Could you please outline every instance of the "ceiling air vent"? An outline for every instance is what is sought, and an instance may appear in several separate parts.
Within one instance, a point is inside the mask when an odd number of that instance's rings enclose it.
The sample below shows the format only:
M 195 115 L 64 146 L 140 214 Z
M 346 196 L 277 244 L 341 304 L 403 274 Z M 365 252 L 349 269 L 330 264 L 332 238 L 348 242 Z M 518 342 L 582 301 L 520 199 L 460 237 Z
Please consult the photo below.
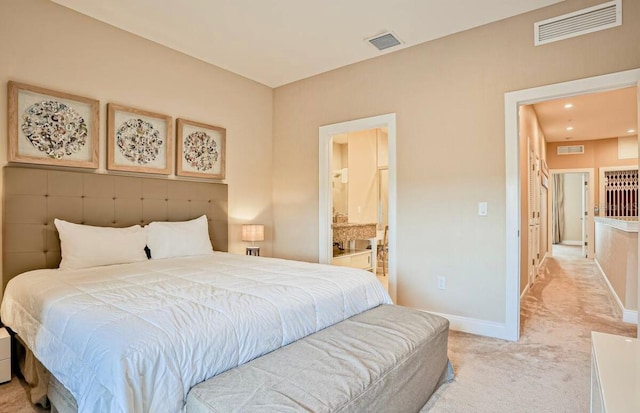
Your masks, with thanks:
M 592 7 L 542 21 L 534 24 L 534 37 L 536 46 L 606 29 L 622 25 L 622 7 L 621 0 L 615 0 Z
M 381 51 L 389 48 L 397 46 L 401 44 L 401 42 L 392 32 L 388 32 L 372 37 L 366 40 L 378 49 Z
M 557 149 L 557 154 L 560 155 L 566 155 L 583 154 L 584 152 L 584 145 L 574 145 L 572 146 L 558 146 Z

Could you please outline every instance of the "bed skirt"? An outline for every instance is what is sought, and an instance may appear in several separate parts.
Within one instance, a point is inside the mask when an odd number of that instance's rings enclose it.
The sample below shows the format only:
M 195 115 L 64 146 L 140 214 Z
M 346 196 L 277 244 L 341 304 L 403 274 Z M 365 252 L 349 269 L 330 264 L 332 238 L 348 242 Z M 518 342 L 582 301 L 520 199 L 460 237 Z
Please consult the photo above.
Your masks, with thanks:
M 47 397 L 48 387 L 51 375 L 48 371 L 39 361 L 27 347 L 18 335 L 12 334 L 16 340 L 15 354 L 18 364 L 20 372 L 29 386 L 29 397 L 32 404 L 41 406 L 45 408 L 49 408 L 49 401 Z

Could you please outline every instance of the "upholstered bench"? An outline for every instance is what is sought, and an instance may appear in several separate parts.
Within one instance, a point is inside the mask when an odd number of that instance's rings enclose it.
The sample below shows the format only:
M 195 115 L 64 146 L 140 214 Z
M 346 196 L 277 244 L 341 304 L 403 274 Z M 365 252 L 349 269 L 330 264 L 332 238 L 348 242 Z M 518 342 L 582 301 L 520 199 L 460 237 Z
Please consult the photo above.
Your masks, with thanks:
M 383 305 L 355 316 L 212 378 L 192 388 L 187 397 L 186 413 L 223 412 L 290 412 L 295 411 L 326 412 L 418 412 L 440 384 L 453 378 L 453 372 L 447 357 L 448 327 L 449 323 L 446 319 L 419 311 L 393 305 Z

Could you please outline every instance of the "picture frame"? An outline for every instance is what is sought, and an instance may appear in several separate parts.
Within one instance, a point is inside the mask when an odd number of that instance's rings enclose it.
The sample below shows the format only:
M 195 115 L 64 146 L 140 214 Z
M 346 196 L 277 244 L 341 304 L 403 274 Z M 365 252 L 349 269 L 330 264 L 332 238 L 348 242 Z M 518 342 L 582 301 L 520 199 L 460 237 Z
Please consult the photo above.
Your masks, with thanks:
M 170 116 L 108 102 L 107 109 L 108 122 L 107 127 L 107 169 L 117 171 L 136 172 L 169 175 L 173 173 L 173 153 L 174 149 L 173 134 L 173 122 Z
M 17 82 L 8 81 L 8 161 L 13 162 L 98 169 L 99 164 L 99 101 L 94 99 Z
M 179 118 L 177 121 L 177 156 L 176 175 L 181 176 L 206 178 L 224 180 L 225 178 L 225 166 L 226 132 L 225 128 Z

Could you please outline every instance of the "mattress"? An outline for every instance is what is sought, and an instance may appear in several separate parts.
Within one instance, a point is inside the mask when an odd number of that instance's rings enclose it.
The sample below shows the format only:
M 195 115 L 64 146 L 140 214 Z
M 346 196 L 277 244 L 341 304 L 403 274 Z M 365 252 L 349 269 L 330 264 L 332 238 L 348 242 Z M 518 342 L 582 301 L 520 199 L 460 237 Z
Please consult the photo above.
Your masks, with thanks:
M 267 258 L 215 253 L 207 256 L 177 258 L 70 271 L 54 270 L 37 270 L 17 276 L 8 284 L 0 311 L 3 322 L 18 334 L 40 361 L 75 398 L 79 411 L 142 412 L 178 412 L 183 410 L 188 390 L 196 384 L 345 319 L 391 300 L 373 274 L 355 269 Z

